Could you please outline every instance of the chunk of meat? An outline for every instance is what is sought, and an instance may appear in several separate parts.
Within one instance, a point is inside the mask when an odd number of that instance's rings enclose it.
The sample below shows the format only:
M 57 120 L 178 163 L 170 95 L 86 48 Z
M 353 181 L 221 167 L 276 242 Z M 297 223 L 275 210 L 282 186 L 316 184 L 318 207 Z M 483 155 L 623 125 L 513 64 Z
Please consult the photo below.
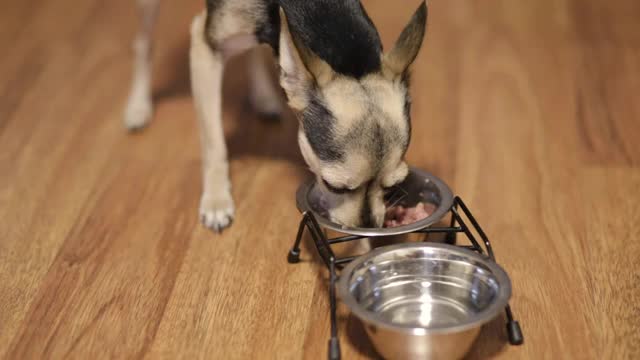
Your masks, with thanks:
M 415 207 L 406 207 L 399 205 L 388 208 L 385 215 L 384 227 L 396 227 L 410 224 L 428 217 L 436 210 L 435 204 L 419 202 Z

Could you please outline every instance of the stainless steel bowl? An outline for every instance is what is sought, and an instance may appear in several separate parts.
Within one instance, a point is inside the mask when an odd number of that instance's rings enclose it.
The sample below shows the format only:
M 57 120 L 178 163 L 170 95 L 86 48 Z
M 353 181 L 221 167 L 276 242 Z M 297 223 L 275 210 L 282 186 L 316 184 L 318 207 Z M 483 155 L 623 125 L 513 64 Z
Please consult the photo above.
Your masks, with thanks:
M 434 243 L 405 243 L 375 249 L 351 262 L 341 273 L 337 288 L 339 297 L 362 322 L 377 351 L 386 359 L 460 359 L 468 352 L 482 325 L 494 319 L 506 306 L 511 295 L 511 283 L 505 271 L 494 262 L 470 250 L 450 245 Z
M 399 186 L 403 193 L 397 197 L 397 201 L 393 201 L 396 205 L 414 206 L 419 202 L 426 202 L 436 205 L 436 210 L 428 217 L 408 225 L 391 228 L 373 228 L 347 227 L 331 221 L 328 216 L 328 210 L 330 206 L 322 191 L 316 184 L 314 180 L 308 182 L 299 187 L 296 196 L 297 207 L 301 212 L 308 211 L 312 212 L 322 227 L 339 232 L 347 234 L 367 236 L 388 236 L 409 233 L 435 224 L 445 216 L 453 204 L 453 195 L 449 187 L 441 180 L 428 172 L 415 168 L 410 168 L 409 175 Z

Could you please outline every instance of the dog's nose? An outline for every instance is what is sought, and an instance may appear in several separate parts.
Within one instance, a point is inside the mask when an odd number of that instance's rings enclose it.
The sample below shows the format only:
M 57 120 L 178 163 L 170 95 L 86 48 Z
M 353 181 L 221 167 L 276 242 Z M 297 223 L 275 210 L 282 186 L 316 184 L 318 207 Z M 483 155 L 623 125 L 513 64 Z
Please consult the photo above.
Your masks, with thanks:
M 361 222 L 361 227 L 375 227 L 375 225 L 372 218 L 369 216 L 363 216 Z

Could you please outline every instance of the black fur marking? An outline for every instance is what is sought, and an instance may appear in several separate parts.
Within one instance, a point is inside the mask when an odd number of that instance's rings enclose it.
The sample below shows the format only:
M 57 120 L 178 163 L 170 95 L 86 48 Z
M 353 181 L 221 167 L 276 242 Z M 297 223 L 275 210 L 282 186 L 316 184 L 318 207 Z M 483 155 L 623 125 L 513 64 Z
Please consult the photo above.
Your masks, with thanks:
M 411 101 L 411 98 L 409 94 L 406 94 L 405 96 L 404 111 L 403 109 L 404 116 L 410 126 L 411 123 L 410 118 Z
M 318 56 L 329 64 L 337 73 L 357 78 L 379 71 L 381 67 L 380 55 L 382 51 L 382 45 L 377 31 L 361 4 L 359 0 L 263 0 L 267 6 L 269 18 L 257 26 L 256 35 L 259 41 L 268 44 L 277 52 L 279 40 L 279 14 L 277 10 L 277 5 L 282 6 L 287 15 L 291 31 L 310 49 Z
M 409 89 L 411 84 L 411 71 L 408 69 L 402 73 L 400 81 L 406 89 Z
M 380 124 L 376 122 L 375 124 L 374 133 L 373 145 L 374 147 L 373 151 L 374 151 L 376 155 L 376 159 L 383 159 L 385 155 L 385 138 Z
M 335 123 L 335 119 L 331 113 L 322 103 L 320 99 L 312 96 L 309 105 L 304 111 L 301 116 L 303 129 L 311 147 L 319 158 L 324 161 L 339 161 L 343 159 L 344 153 L 336 143 L 333 128 Z
M 324 179 L 321 179 L 326 188 L 333 193 L 337 194 L 341 194 L 350 193 L 354 192 L 356 189 L 342 188 L 337 188 L 332 185 Z
M 380 55 L 382 47 L 379 36 L 358 0 L 279 0 L 287 14 L 291 29 L 302 41 L 309 48 L 332 67 L 334 71 L 357 78 L 379 70 L 381 66 Z
M 258 42 L 269 44 L 273 50 L 275 55 L 279 55 L 279 43 L 280 25 L 279 2 L 278 0 L 266 0 L 266 17 L 263 21 L 258 23 L 256 28 L 255 35 Z M 211 2 L 216 0 L 207 0 Z
M 404 112 L 404 116 L 407 122 L 408 128 L 408 135 L 405 142 L 404 147 L 405 154 L 409 145 L 412 133 L 411 108 L 412 100 L 409 92 L 410 84 L 410 78 L 411 78 L 409 70 L 406 70 L 402 75 L 401 81 L 406 90 L 405 97 Z
M 371 214 L 372 214 L 370 201 L 369 196 L 369 187 L 367 186 L 366 192 L 365 194 L 363 206 L 362 206 L 360 214 L 361 222 L 361 226 L 366 227 L 373 227 L 374 225 L 372 219 L 373 221 Z
M 213 15 L 220 5 L 222 0 L 206 0 L 206 10 L 207 8 L 206 14 L 205 25 L 204 29 L 205 33 L 204 35 L 206 40 L 212 48 L 215 48 L 215 43 L 208 34 L 211 33 L 212 19 Z
M 213 13 L 220 3 L 220 0 L 206 0 L 206 4 L 207 12 L 211 14 L 213 14 Z
M 407 129 L 408 133 L 404 145 L 404 152 L 406 153 L 407 150 L 409 145 L 412 133 L 412 124 L 410 112 L 411 104 L 411 98 L 408 92 L 405 96 L 404 114 L 405 118 L 407 121 Z

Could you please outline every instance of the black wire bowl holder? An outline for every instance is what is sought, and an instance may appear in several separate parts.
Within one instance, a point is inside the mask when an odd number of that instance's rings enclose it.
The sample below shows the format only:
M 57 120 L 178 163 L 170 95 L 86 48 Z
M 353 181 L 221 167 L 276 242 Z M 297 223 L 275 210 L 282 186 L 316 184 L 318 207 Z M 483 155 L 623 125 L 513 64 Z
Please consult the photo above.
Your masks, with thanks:
M 336 283 L 338 276 L 337 271 L 342 269 L 344 265 L 358 257 L 356 256 L 337 258 L 331 247 L 332 245 L 374 237 L 369 235 L 359 235 L 349 234 L 348 230 L 342 231 L 343 236 L 328 239 L 313 212 L 308 210 L 303 212 L 294 244 L 288 254 L 288 262 L 292 264 L 300 262 L 300 245 L 305 229 L 310 234 L 314 245 L 330 273 L 329 296 L 330 307 L 331 337 L 329 341 L 328 358 L 332 360 L 340 359 L 340 348 L 337 329 L 336 302 Z M 450 225 L 443 227 L 426 227 L 406 232 L 406 234 L 413 233 L 425 234 L 424 241 L 428 241 L 430 234 L 440 233 L 445 235 L 445 242 L 465 248 L 476 252 L 495 262 L 495 255 L 489 239 L 467 206 L 460 197 L 454 196 L 452 206 L 447 210 L 450 214 Z M 520 345 L 525 341 L 519 323 L 514 318 L 511 308 L 508 304 L 505 309 L 507 319 L 506 328 L 509 343 L 513 345 Z M 463 233 L 467 239 L 470 245 L 457 245 L 457 233 Z M 472 230 L 478 234 L 482 241 L 478 241 Z M 471 225 L 471 229 L 467 224 L 466 218 Z

